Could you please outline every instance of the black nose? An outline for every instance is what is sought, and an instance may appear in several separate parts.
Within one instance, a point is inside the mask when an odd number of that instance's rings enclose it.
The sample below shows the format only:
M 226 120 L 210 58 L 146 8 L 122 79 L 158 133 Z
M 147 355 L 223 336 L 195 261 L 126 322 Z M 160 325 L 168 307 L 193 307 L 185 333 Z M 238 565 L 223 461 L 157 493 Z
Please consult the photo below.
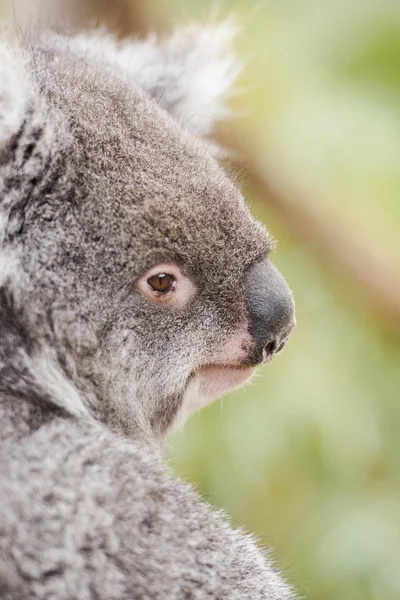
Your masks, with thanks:
M 292 295 L 283 277 L 269 260 L 265 259 L 250 268 L 245 277 L 244 286 L 246 306 L 249 320 L 249 327 L 254 343 L 253 350 L 249 359 L 252 364 L 260 364 L 283 349 L 295 324 L 294 303 Z

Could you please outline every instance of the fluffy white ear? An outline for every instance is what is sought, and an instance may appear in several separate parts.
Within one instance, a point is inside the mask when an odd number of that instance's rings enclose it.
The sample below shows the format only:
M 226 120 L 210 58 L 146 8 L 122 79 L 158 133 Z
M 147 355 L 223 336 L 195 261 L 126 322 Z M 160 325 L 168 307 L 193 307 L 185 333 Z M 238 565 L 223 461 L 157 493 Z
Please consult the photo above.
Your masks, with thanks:
M 120 49 L 120 63 L 131 72 L 135 81 L 145 89 L 165 108 L 176 118 L 195 132 L 203 136 L 210 134 L 216 121 L 226 116 L 229 112 L 225 104 L 232 85 L 240 70 L 240 66 L 236 60 L 232 50 L 232 42 L 236 30 L 229 22 L 205 27 L 197 26 L 189 26 L 177 31 L 170 37 L 164 40 L 159 40 L 154 37 L 144 41 L 123 44 Z
M 232 85 L 240 70 L 240 65 L 236 60 L 232 50 L 232 43 L 236 30 L 229 22 L 207 26 L 189 26 L 178 30 L 169 37 L 162 39 L 152 36 L 145 40 L 129 40 L 118 42 L 109 36 L 88 33 L 75 36 L 74 47 L 77 51 L 94 55 L 97 59 L 111 63 L 122 70 L 138 85 L 144 89 L 162 106 L 183 124 L 201 136 L 208 136 L 212 131 L 214 124 L 229 113 L 225 103 Z
M 19 60 L 15 52 L 7 42 L 0 40 L 0 150 L 5 148 L 12 140 L 13 136 L 17 134 L 23 122 L 27 106 L 28 94 L 26 82 L 23 76 L 23 70 Z

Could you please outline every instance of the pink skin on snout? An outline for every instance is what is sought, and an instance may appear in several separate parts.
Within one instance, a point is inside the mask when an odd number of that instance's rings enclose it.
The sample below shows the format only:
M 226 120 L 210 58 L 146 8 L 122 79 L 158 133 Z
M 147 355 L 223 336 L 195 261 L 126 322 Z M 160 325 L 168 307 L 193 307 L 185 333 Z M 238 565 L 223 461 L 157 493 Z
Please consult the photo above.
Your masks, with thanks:
M 213 399 L 242 384 L 250 378 L 254 371 L 254 367 L 242 367 L 241 365 L 248 355 L 252 344 L 252 340 L 248 330 L 248 323 L 246 318 L 238 328 L 236 332 L 228 341 L 221 350 L 215 357 L 211 364 L 205 366 L 198 371 L 196 375 L 199 379 L 199 386 L 198 390 L 200 395 L 208 398 Z

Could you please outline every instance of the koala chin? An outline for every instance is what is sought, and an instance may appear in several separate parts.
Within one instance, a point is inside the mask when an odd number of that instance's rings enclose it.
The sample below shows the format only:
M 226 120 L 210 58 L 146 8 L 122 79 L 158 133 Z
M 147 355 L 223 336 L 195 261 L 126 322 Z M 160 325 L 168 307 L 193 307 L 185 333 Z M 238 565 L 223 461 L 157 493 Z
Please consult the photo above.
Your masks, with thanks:
M 227 114 L 224 102 L 238 69 L 229 49 L 232 27 L 226 25 L 183 28 L 165 39 L 119 42 L 104 34 L 56 34 L 45 30 L 23 35 L 17 45 L 0 40 L 0 454 L 0 592 L 4 600 L 41 599 L 245 600 L 289 600 L 293 593 L 251 537 L 231 528 L 225 516 L 202 501 L 188 485 L 171 476 L 162 459 L 162 443 L 167 432 L 192 412 L 251 377 L 254 369 L 282 350 L 295 323 L 293 298 L 284 280 L 268 258 L 273 244 L 266 230 L 251 215 L 241 194 L 213 156 L 208 138 L 216 121 Z

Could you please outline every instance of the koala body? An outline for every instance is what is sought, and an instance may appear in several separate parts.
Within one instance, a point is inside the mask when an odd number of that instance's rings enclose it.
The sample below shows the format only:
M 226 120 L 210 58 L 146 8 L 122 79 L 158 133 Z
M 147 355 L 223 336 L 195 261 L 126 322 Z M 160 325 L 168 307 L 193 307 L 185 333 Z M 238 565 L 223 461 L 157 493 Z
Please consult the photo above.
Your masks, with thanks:
M 267 232 L 251 216 L 243 198 L 211 154 L 203 137 L 209 135 L 214 120 L 223 114 L 221 99 L 236 73 L 233 61 L 225 52 L 228 29 L 184 29 L 167 40 L 118 43 L 104 35 L 61 36 L 50 33 L 25 37 L 17 50 L 4 42 L 0 46 L 0 447 L 0 586 L 2 599 L 108 599 L 289 599 L 292 593 L 251 538 L 230 528 L 225 517 L 202 502 L 190 487 L 171 476 L 162 462 L 162 441 L 169 429 L 188 414 L 249 377 L 255 367 L 283 347 L 294 323 L 293 301 L 286 284 L 267 258 L 272 244 Z

